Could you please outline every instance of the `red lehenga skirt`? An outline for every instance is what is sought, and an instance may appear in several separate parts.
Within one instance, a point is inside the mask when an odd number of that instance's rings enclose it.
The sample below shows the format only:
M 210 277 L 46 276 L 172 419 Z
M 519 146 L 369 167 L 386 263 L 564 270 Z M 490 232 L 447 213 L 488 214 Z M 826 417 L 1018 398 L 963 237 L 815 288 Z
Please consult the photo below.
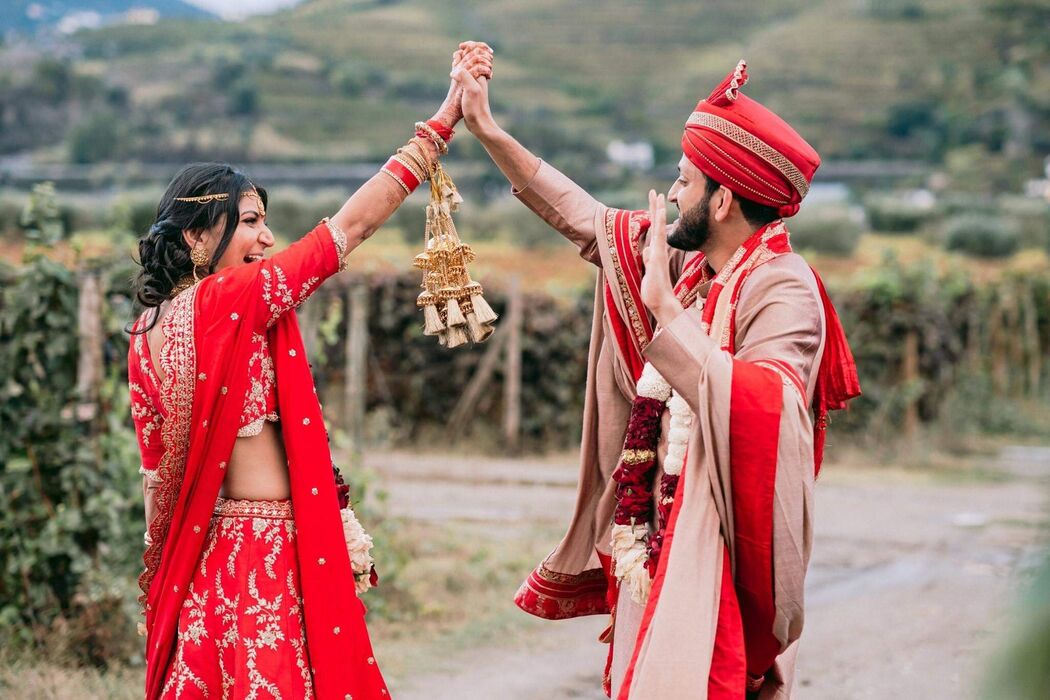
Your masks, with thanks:
M 263 698 L 313 699 L 313 684 L 305 638 L 294 523 L 291 501 L 251 501 L 220 498 L 209 526 L 204 550 L 180 613 L 177 642 L 162 695 L 163 699 L 204 698 L 240 699 Z

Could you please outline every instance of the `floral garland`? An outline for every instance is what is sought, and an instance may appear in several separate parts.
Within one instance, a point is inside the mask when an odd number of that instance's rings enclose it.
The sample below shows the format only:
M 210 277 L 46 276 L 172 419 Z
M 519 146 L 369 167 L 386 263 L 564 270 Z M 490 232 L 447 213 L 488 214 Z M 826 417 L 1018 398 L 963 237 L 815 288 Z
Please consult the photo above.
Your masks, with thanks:
M 339 500 L 341 521 L 355 583 L 355 591 L 359 596 L 379 583 L 371 552 L 373 545 L 373 538 L 367 534 L 358 520 L 350 504 L 349 488 L 338 469 L 333 465 L 337 488 L 337 496 Z
M 662 548 L 666 528 L 679 478 L 685 462 L 692 419 L 692 414 L 687 404 L 650 363 L 646 363 L 637 384 L 637 394 L 632 406 L 624 447 L 619 464 L 613 476 L 617 484 L 617 506 L 614 512 L 612 534 L 612 551 L 617 579 L 627 586 L 633 600 L 643 605 L 647 600 Z M 658 505 L 656 532 L 651 532 L 650 524 L 653 519 L 653 499 L 652 486 L 656 463 L 656 452 L 659 440 L 661 415 L 666 406 L 671 412 L 668 453 L 665 461 Z
M 686 403 L 648 361 L 644 366 L 636 387 L 637 394 L 632 406 L 623 452 L 613 478 L 617 483 L 617 506 L 614 512 L 611 551 L 615 565 L 614 574 L 621 583 L 626 581 L 633 600 L 641 604 L 647 600 L 664 541 L 664 534 L 673 503 L 679 476 L 685 464 L 692 414 Z M 685 309 L 695 302 L 701 287 L 712 279 L 704 255 L 698 255 L 687 263 L 675 288 L 675 295 Z M 668 453 L 664 466 L 655 532 L 650 532 L 653 513 L 652 483 L 656 465 L 656 453 L 659 441 L 661 416 L 666 406 L 671 410 Z
M 348 507 L 340 509 L 344 535 L 355 581 L 355 589 L 358 595 L 363 594 L 378 581 L 374 566 L 374 560 L 370 552 L 373 546 L 372 537 L 366 533 L 356 517 L 352 508 Z

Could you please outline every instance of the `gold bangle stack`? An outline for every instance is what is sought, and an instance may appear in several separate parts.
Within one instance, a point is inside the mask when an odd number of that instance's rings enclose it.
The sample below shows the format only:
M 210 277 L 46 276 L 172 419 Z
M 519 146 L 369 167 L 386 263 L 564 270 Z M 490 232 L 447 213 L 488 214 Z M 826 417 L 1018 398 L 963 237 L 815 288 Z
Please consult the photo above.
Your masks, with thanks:
M 420 183 L 430 179 L 432 172 L 432 167 L 423 150 L 419 144 L 413 141 L 409 141 L 406 145 L 398 149 L 394 157 L 399 162 L 416 176 Z

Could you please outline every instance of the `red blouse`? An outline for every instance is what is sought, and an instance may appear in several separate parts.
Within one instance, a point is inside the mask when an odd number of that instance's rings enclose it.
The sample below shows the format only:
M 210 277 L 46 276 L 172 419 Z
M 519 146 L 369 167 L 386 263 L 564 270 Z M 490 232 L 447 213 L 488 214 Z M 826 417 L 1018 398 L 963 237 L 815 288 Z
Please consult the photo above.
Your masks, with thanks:
M 268 259 L 245 265 L 263 276 L 260 318 L 266 323 L 252 334 L 253 351 L 246 370 L 250 379 L 237 436 L 242 437 L 258 435 L 266 421 L 277 422 L 276 380 L 273 360 L 270 354 L 267 332 L 282 314 L 297 307 L 310 296 L 330 273 L 326 261 L 329 247 L 334 247 L 339 260 L 339 270 L 345 269 L 346 236 L 329 222 L 327 226 L 319 226 L 295 243 Z M 157 374 L 145 333 L 134 334 L 129 349 L 128 376 L 131 400 L 131 411 L 142 459 L 141 474 L 157 481 L 156 469 L 164 448 L 162 436 L 166 411 L 163 397 L 170 396 L 175 364 L 169 356 L 167 340 L 172 334 L 170 313 L 161 322 L 164 339 L 158 364 L 165 374 L 164 382 Z M 145 328 L 155 310 L 147 309 L 135 322 L 133 330 Z M 225 274 L 220 270 L 215 282 L 221 285 Z M 236 275 L 250 274 L 245 270 L 237 269 Z

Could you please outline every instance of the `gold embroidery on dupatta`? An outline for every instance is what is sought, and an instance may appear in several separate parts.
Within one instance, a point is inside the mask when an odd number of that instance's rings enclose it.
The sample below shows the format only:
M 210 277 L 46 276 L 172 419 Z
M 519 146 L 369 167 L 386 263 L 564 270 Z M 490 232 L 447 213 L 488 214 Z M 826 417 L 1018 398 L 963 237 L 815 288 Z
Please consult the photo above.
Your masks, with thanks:
M 517 595 L 521 596 L 528 592 L 534 596 L 538 604 L 545 608 L 553 603 L 557 608 L 556 619 L 561 619 L 583 615 L 591 614 L 598 608 L 604 606 L 604 596 L 598 601 L 590 600 L 584 604 L 579 597 L 570 597 L 550 595 L 547 591 L 542 590 L 533 585 L 533 577 L 531 574 L 519 588 Z M 554 571 L 541 564 L 533 574 L 542 581 L 554 584 L 582 586 L 605 580 L 605 575 L 603 570 L 599 568 L 586 570 L 578 574 L 568 574 Z
M 740 262 L 746 251 L 745 246 L 740 246 L 726 263 L 721 268 L 715 278 L 714 284 L 723 287 L 716 302 L 716 307 L 711 324 L 701 321 L 702 330 L 710 336 L 714 337 L 713 328 L 721 329 L 725 326 L 726 312 L 730 304 L 729 299 L 732 295 L 732 291 L 728 286 L 729 279 L 736 272 Z
M 152 580 L 158 568 L 184 474 L 189 443 L 196 360 L 194 334 L 194 305 L 197 286 L 193 286 L 176 296 L 162 322 L 163 343 L 160 355 L 160 364 L 165 376 L 160 393 L 167 416 L 160 427 L 164 449 L 156 470 L 161 483 L 155 492 L 157 514 L 148 526 L 152 541 L 143 555 L 145 568 L 138 581 L 143 594 L 139 601 L 144 603 Z
M 605 225 L 608 248 L 616 277 L 617 285 L 628 315 L 628 319 L 639 347 L 643 347 L 649 342 L 649 337 L 641 320 L 639 310 L 634 303 L 627 284 L 624 271 L 617 251 L 615 231 L 615 219 L 619 210 L 609 209 L 606 213 L 606 220 Z M 629 215 L 629 236 L 633 244 L 637 245 L 641 228 L 640 219 L 634 215 Z
M 783 385 L 790 388 L 794 396 L 798 398 L 799 402 L 804 406 L 806 405 L 805 399 L 802 395 L 797 384 L 789 376 L 784 370 L 773 363 L 765 361 L 759 360 L 754 362 L 755 365 L 763 367 L 772 371 L 779 375 L 782 381 Z
M 709 265 L 706 262 L 702 263 L 704 268 L 701 272 L 701 277 L 694 283 L 690 286 L 684 287 L 676 292 L 676 297 L 682 305 L 683 308 L 688 308 L 696 302 L 701 287 L 710 281 L 710 274 L 708 271 Z M 687 273 L 683 273 L 683 277 Z
M 718 273 L 715 283 L 723 286 L 722 291 L 718 296 L 711 326 L 702 322 L 702 329 L 713 338 L 717 336 L 720 348 L 727 349 L 733 345 L 729 336 L 731 325 L 728 320 L 735 315 L 737 303 L 735 289 L 745 281 L 752 268 L 778 256 L 768 248 L 768 242 L 778 235 L 786 233 L 786 226 L 781 220 L 763 233 L 759 246 L 754 250 L 745 264 L 741 265 L 741 261 L 746 251 L 744 245 L 737 249 L 731 258 Z

